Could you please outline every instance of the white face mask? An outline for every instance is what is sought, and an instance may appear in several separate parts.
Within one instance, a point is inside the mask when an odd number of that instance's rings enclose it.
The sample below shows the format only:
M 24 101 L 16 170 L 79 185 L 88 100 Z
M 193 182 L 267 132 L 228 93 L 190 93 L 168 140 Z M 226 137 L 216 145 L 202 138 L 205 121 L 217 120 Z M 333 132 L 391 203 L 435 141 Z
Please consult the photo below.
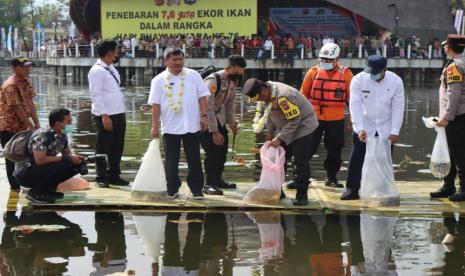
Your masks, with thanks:
M 322 70 L 332 70 L 334 67 L 333 63 L 329 63 L 321 62 L 320 63 L 319 65 Z

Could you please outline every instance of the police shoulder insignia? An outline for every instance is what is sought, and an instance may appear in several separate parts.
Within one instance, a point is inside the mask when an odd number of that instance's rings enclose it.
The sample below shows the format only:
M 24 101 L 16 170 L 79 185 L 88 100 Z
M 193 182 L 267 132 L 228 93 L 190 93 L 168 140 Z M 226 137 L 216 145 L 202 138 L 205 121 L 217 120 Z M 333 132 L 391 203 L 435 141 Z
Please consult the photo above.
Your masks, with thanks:
M 210 87 L 211 93 L 215 94 L 217 91 L 217 85 L 216 84 L 212 84 Z
M 289 120 L 293 119 L 299 116 L 300 114 L 300 109 L 285 97 L 280 97 L 278 100 L 278 104 L 280 108 L 284 114 L 286 119 Z
M 447 82 L 448 84 L 452 83 L 456 83 L 463 82 L 463 75 L 458 69 L 455 63 L 453 63 L 447 67 Z

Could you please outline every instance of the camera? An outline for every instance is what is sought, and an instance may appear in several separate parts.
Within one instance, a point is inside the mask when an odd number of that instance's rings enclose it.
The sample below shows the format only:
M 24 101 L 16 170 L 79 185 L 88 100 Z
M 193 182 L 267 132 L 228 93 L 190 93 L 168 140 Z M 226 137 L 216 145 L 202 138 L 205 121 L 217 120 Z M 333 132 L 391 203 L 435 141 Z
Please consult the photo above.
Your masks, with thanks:
M 107 155 L 105 154 L 94 154 L 96 155 L 91 155 L 85 158 L 81 164 L 77 167 L 77 171 L 82 175 L 86 175 L 89 173 L 88 169 L 87 164 L 91 163 L 95 163 L 96 171 L 97 176 L 104 175 L 106 171 L 107 167 Z

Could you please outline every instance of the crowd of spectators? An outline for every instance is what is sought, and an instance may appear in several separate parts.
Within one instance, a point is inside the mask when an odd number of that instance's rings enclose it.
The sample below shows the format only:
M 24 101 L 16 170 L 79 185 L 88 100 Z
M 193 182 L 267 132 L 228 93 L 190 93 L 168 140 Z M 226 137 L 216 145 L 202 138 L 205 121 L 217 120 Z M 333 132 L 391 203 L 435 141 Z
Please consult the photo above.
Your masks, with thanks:
M 415 36 L 408 37 L 391 35 L 384 38 L 377 36 L 367 36 L 343 37 L 339 38 L 327 36 L 305 36 L 295 37 L 291 35 L 282 36 L 264 37 L 256 35 L 250 36 L 238 36 L 230 37 L 226 36 L 196 35 L 185 35 L 166 35 L 159 38 L 125 36 L 117 39 L 122 56 L 132 57 L 134 47 L 137 57 L 156 57 L 157 53 L 160 58 L 166 48 L 174 46 L 185 49 L 187 57 L 196 58 L 208 58 L 215 57 L 224 58 L 232 54 L 242 54 L 249 59 L 261 59 L 273 57 L 280 59 L 290 59 L 313 58 L 318 57 L 319 50 L 325 43 L 332 42 L 338 44 L 341 49 L 341 58 L 358 58 L 361 44 L 362 57 L 378 53 L 382 55 L 386 47 L 386 57 L 391 58 L 406 58 L 408 54 L 408 45 L 410 45 L 410 58 L 429 58 L 429 45 L 432 46 L 431 59 L 442 59 L 444 54 L 439 40 L 435 38 L 424 42 Z M 50 51 L 51 46 L 60 54 L 67 48 L 67 55 L 75 55 L 75 44 L 79 45 L 80 56 L 88 56 L 90 49 L 89 43 L 83 37 L 72 39 L 63 38 L 55 40 L 46 40 L 40 51 Z M 96 35 L 92 38 L 91 43 L 96 43 L 100 36 Z

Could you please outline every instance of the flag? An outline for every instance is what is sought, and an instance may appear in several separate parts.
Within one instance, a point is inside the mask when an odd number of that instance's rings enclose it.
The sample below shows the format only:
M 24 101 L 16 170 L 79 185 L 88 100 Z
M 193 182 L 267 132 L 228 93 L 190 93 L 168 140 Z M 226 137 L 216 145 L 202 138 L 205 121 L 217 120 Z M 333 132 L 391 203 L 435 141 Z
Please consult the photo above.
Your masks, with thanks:
M 2 41 L 1 39 L 2 46 L 1 44 L 1 49 L 5 49 L 6 47 L 6 41 L 7 43 L 6 36 L 6 32 L 4 27 L 2 27 L 1 30 L 1 35 Z
M 19 35 L 18 28 L 15 28 L 14 31 L 14 42 L 13 40 L 14 44 L 12 46 L 14 50 L 15 54 L 17 52 L 19 52 L 19 41 L 18 37 Z
M 10 53 L 14 52 L 13 51 L 12 42 L 12 27 L 10 24 L 7 38 L 7 48 Z
M 457 34 L 459 34 L 461 30 L 463 17 L 464 11 L 462 9 L 458 9 L 456 12 L 455 21 L 454 26 L 457 32 Z

